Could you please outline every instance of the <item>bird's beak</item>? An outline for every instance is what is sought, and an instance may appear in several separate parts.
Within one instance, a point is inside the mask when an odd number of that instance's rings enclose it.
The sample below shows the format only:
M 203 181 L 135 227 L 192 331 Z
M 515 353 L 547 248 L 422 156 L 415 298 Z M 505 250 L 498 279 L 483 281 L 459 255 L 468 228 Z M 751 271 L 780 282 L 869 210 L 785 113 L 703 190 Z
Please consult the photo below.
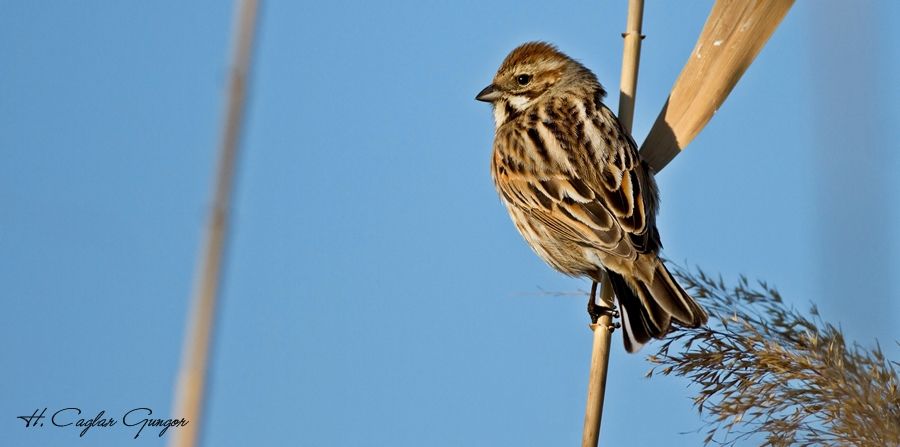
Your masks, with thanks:
M 488 102 L 492 102 L 500 98 L 501 92 L 493 83 L 479 92 L 475 99 L 479 101 Z

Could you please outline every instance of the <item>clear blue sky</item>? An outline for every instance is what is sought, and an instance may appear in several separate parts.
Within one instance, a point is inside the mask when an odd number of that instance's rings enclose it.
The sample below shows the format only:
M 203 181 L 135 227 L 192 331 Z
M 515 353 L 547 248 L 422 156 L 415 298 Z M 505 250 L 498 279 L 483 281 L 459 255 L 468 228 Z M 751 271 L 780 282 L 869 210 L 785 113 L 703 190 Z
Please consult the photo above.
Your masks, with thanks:
M 205 431 L 207 446 L 286 445 L 323 446 L 419 446 L 576 445 L 580 438 L 591 340 L 582 297 L 545 297 L 540 291 L 575 291 L 589 284 L 554 273 L 526 248 L 497 199 L 487 171 L 493 127 L 489 107 L 473 100 L 509 50 L 525 40 L 547 39 L 597 72 L 616 106 L 626 1 L 530 2 L 526 1 L 264 2 L 245 134 Z M 84 439 L 65 429 L 26 430 L 16 416 L 71 406 L 115 416 L 130 408 L 147 407 L 169 417 L 196 257 L 206 216 L 225 85 L 232 9 L 230 2 L 2 2 L 0 8 L 0 198 L 0 444 L 13 446 L 78 445 L 88 446 L 163 445 L 153 433 L 132 441 L 126 429 L 91 431 Z M 898 337 L 900 244 L 900 155 L 896 154 L 900 137 L 900 30 L 889 21 L 900 15 L 900 3 L 886 1 L 845 5 L 799 1 L 708 128 L 658 178 L 664 199 L 659 224 L 667 256 L 733 278 L 739 273 L 767 280 L 800 308 L 816 302 L 827 320 L 839 322 L 852 338 L 868 344 L 877 336 L 888 350 Z M 627 355 L 615 337 L 601 443 L 615 446 L 698 445 L 703 436 L 684 381 L 668 378 L 645 380 L 645 355 Z M 651 1 L 646 4 L 635 130 L 639 142 L 645 136 L 696 39 L 711 3 Z

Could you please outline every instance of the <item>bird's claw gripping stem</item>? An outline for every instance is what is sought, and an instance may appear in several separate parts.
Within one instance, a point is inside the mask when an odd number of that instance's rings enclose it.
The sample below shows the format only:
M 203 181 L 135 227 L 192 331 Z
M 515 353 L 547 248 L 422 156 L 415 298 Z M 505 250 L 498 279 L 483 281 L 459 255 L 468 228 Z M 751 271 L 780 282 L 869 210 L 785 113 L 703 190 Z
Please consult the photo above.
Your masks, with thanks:
M 587 310 L 591 319 L 591 324 L 597 324 L 600 317 L 604 314 L 608 314 L 614 318 L 619 318 L 619 313 L 615 307 L 604 306 L 596 304 L 595 300 L 591 299 L 588 304 Z M 618 328 L 620 323 L 615 323 L 613 328 Z

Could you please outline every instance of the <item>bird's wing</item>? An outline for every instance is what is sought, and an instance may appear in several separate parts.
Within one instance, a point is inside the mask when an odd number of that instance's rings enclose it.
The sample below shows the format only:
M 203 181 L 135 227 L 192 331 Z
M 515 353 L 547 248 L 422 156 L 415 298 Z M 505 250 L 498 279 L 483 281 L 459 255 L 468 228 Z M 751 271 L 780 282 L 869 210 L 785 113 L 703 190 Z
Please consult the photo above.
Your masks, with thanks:
M 606 151 L 597 150 L 596 145 L 589 153 L 594 155 L 595 163 L 600 166 L 600 170 L 588 170 L 584 180 L 590 189 L 598 193 L 597 200 L 602 203 L 627 235 L 637 252 L 642 253 L 657 253 L 661 247 L 656 221 L 659 200 L 657 187 L 649 166 L 640 157 L 634 140 L 610 110 L 601 104 L 593 115 L 592 124 L 599 127 L 602 134 L 609 135 L 608 139 L 602 137 L 599 143 L 607 147 Z
M 551 229 L 560 237 L 580 245 L 589 245 L 619 257 L 632 258 L 638 253 L 657 252 L 660 246 L 655 220 L 657 201 L 655 184 L 645 164 L 641 162 L 634 143 L 610 111 L 600 104 L 583 130 L 571 134 L 555 131 L 551 128 L 574 129 L 578 126 L 576 116 L 566 116 L 549 125 L 554 141 L 539 141 L 521 136 L 507 135 L 504 141 L 508 148 L 532 153 L 542 150 L 536 146 L 558 143 L 560 148 L 570 155 L 564 165 L 549 163 L 533 169 L 528 166 L 506 166 L 504 170 L 495 166 L 494 173 L 498 190 L 509 203 L 528 212 L 530 216 Z M 495 152 L 495 165 L 502 165 L 503 161 Z M 609 148 L 601 151 L 600 144 Z M 547 122 L 533 124 L 547 126 Z

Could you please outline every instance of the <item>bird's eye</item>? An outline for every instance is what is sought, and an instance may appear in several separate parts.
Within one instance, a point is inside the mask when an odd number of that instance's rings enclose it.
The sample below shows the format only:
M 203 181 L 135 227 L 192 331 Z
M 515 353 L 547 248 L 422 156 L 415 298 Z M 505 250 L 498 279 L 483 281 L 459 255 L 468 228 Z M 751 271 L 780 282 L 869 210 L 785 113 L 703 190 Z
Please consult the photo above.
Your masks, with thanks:
M 528 84 L 531 80 L 533 76 L 526 74 L 521 74 L 516 77 L 516 80 L 519 85 L 524 86 Z

